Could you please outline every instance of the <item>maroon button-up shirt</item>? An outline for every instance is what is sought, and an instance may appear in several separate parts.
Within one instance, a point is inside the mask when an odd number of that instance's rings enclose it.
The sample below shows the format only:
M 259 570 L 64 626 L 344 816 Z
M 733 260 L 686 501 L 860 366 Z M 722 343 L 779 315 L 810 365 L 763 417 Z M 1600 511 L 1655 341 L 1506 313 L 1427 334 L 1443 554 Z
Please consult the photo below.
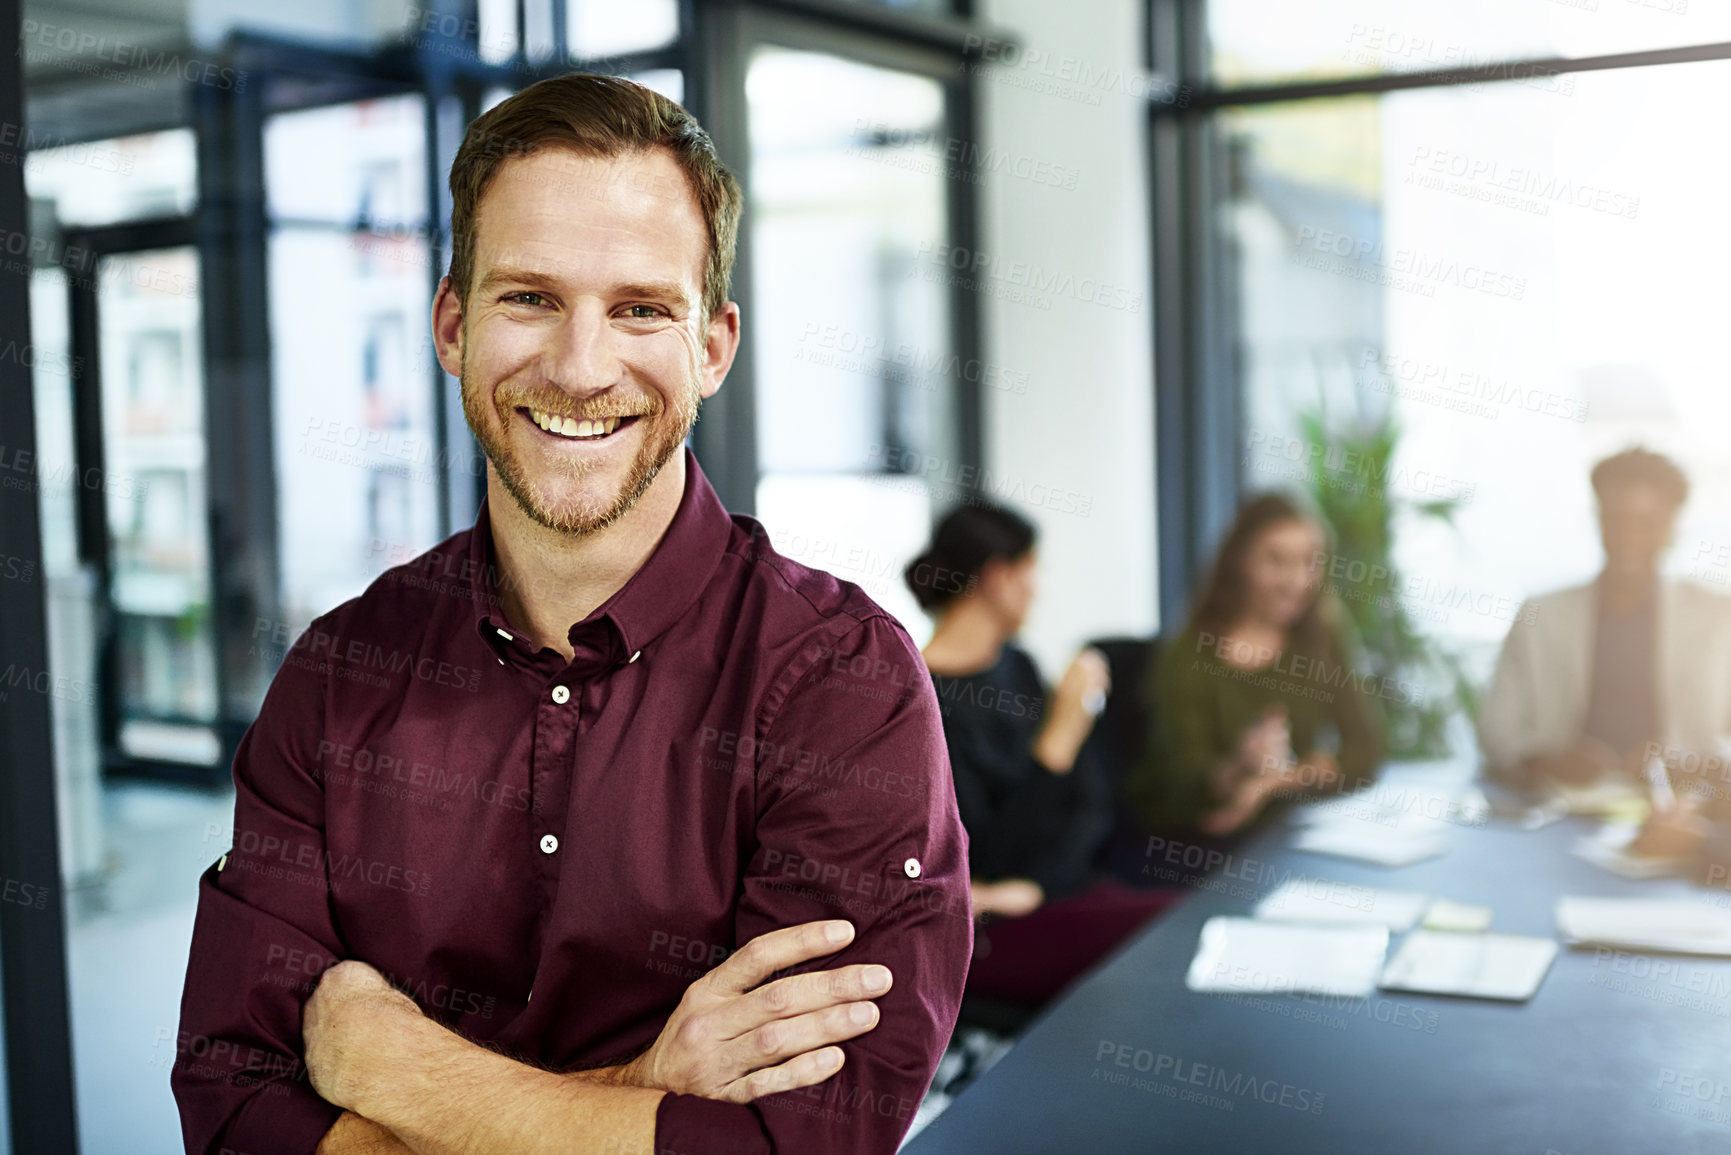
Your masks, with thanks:
M 858 930 L 847 949 L 798 969 L 881 962 L 896 976 L 875 1030 L 844 1044 L 845 1066 L 825 1084 L 739 1106 L 681 1094 L 664 1096 L 655 1122 L 658 1152 L 893 1152 L 929 1082 L 955 1021 L 972 942 L 965 857 L 935 694 L 907 632 L 855 586 L 780 557 L 754 519 L 728 516 L 688 450 L 686 492 L 665 536 L 638 573 L 570 633 L 574 660 L 523 640 L 500 613 L 488 515 L 318 620 L 291 647 L 233 763 L 237 797 L 232 850 L 203 874 L 172 1082 L 189 1152 L 310 1155 L 341 1112 L 312 1091 L 302 1063 L 301 1008 L 323 969 L 346 957 L 375 965 L 433 1017 L 469 1037 L 555 1070 L 623 1062 L 653 1042 L 687 986 L 756 935 L 813 919 L 848 918 Z

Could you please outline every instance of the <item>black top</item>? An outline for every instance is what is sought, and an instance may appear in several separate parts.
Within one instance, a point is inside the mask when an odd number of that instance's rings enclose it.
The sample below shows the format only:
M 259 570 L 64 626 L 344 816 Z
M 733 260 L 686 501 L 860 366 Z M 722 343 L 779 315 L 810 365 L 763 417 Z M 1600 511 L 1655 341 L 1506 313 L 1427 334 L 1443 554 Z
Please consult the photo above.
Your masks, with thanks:
M 983 882 L 1025 877 L 1038 883 L 1050 898 L 1085 886 L 1096 855 L 1111 826 L 1105 775 L 1086 744 L 1069 774 L 1054 774 L 1035 759 L 1032 748 L 1044 720 L 1045 691 L 1032 659 L 1018 647 L 1006 644 L 993 666 L 968 676 L 933 675 L 962 823 L 968 834 L 970 876 Z

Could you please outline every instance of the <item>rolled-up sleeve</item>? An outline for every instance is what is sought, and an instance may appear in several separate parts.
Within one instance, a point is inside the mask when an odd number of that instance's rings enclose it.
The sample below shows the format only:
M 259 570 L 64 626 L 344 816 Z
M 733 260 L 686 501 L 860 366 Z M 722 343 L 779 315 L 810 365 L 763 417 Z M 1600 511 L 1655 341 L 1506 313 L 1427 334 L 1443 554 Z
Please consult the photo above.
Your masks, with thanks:
M 171 1085 L 180 1112 L 186 1151 L 203 1155 L 228 1150 L 277 1155 L 310 1155 L 342 1112 L 315 1093 L 306 1077 L 301 1036 L 302 1007 L 319 973 L 342 954 L 330 906 L 325 853 L 323 787 L 312 771 L 323 717 L 324 676 L 307 643 L 311 630 L 288 652 L 257 717 L 239 745 L 232 770 L 237 793 L 232 849 L 202 875 Z
M 859 963 L 882 963 L 893 972 L 892 989 L 877 1001 L 881 1014 L 876 1028 L 842 1045 L 845 1062 L 838 1074 L 815 1086 L 736 1106 L 681 1094 L 664 1096 L 657 1115 L 656 1151 L 684 1155 L 803 1153 L 886 1155 L 896 1150 L 934 1074 L 955 1023 L 972 948 L 966 836 L 959 821 L 935 693 L 917 649 L 894 619 L 880 616 L 837 622 L 808 645 L 767 696 L 759 748 L 776 756 L 758 761 L 756 843 L 738 906 L 735 941 L 741 943 L 778 928 L 825 918 L 846 918 L 857 930 L 846 950 L 794 968 L 803 972 Z

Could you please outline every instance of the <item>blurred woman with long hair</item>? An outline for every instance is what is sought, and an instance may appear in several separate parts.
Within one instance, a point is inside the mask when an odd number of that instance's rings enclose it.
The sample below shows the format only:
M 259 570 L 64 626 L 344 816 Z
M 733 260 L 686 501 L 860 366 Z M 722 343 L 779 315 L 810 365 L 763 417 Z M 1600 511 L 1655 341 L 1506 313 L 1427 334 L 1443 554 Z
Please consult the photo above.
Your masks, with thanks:
M 1321 518 L 1290 496 L 1269 492 L 1242 505 L 1197 596 L 1184 630 L 1166 645 L 1146 686 L 1155 726 L 1146 756 L 1131 778 L 1130 794 L 1148 830 L 1194 829 L 1221 837 L 1245 829 L 1274 798 L 1359 786 L 1372 777 L 1385 749 L 1383 716 L 1372 679 L 1362 676 L 1354 634 L 1339 601 L 1321 585 L 1330 545 Z

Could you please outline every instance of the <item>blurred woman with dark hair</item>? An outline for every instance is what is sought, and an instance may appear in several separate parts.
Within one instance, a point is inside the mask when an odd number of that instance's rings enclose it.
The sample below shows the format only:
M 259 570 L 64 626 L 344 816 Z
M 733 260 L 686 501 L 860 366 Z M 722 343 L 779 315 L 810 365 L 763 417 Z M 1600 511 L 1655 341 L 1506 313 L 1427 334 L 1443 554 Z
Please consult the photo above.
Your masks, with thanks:
M 961 819 L 968 834 L 974 915 L 980 918 L 967 991 L 1030 1006 L 1045 1002 L 1173 899 L 1171 893 L 1135 890 L 1096 877 L 1094 864 L 1112 823 L 1109 781 L 1085 744 L 1110 688 L 1106 663 L 1099 651 L 1082 650 L 1049 694 L 1030 656 L 1013 643 L 1035 598 L 1035 529 L 1010 510 L 986 504 L 960 506 L 938 524 L 928 549 L 907 566 L 903 576 L 921 606 L 936 622 L 923 653 L 937 691 Z
M 1133 773 L 1129 793 L 1147 830 L 1195 829 L 1220 837 L 1246 828 L 1273 798 L 1361 785 L 1372 777 L 1385 749 L 1382 710 L 1360 669 L 1353 631 L 1337 600 L 1320 587 L 1329 544 L 1320 518 L 1291 497 L 1272 492 L 1245 502 L 1226 536 L 1182 633 L 1166 646 L 1148 686 L 1155 731 L 1146 757 Z

